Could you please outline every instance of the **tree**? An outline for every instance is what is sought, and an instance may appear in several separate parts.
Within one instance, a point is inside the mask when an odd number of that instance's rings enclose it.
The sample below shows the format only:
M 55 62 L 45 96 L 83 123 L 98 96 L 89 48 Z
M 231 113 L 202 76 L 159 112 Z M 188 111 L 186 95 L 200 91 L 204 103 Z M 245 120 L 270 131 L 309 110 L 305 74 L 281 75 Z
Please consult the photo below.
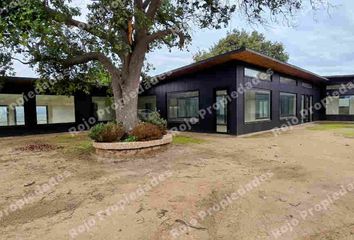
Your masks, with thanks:
M 276 16 L 280 14 L 292 13 L 301 8 L 302 0 L 266 0 L 236 1 L 225 4 L 217 0 L 102 0 L 88 1 L 84 15 L 79 8 L 73 6 L 71 0 L 23 0 L 19 1 L 3 0 L 0 3 L 1 14 L 0 25 L 0 49 L 4 49 L 3 56 L 11 56 L 14 60 L 19 54 L 24 57 L 18 60 L 23 63 L 28 64 L 36 70 L 42 81 L 56 80 L 52 89 L 68 94 L 78 90 L 88 90 L 90 85 L 97 83 L 97 77 L 106 77 L 110 79 L 115 104 L 117 108 L 116 120 L 122 122 L 126 130 L 132 129 L 138 123 L 137 110 L 137 94 L 144 65 L 146 54 L 164 45 L 170 47 L 184 47 L 190 40 L 191 25 L 201 28 L 221 28 L 229 22 L 233 12 L 238 11 L 244 13 L 248 20 L 262 22 L 264 12 Z
M 256 31 L 249 33 L 244 30 L 240 31 L 236 30 L 231 31 L 233 32 L 228 32 L 226 37 L 220 40 L 213 46 L 207 51 L 200 51 L 196 53 L 193 57 L 195 61 L 199 61 L 215 56 L 244 47 L 251 49 L 284 62 L 288 62 L 289 56 L 285 51 L 283 44 L 278 42 L 272 42 L 266 39 L 264 35 Z

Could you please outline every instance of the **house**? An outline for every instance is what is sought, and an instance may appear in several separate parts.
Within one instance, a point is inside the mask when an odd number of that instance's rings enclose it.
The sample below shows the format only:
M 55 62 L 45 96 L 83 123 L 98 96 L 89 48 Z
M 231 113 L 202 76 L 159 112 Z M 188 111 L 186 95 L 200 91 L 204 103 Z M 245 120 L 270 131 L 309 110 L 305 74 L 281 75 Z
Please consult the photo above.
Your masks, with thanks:
M 238 135 L 271 129 L 289 124 L 299 124 L 318 120 L 349 121 L 354 121 L 354 75 L 344 76 L 321 76 L 287 63 L 282 62 L 248 49 L 241 49 L 230 52 L 168 72 L 157 77 L 158 83 L 144 90 L 139 97 L 139 109 L 158 110 L 163 118 L 167 119 L 170 128 L 183 131 L 214 132 Z M 98 122 L 114 120 L 114 111 L 110 109 L 111 101 L 106 95 L 106 88 L 93 88 L 90 95 L 83 93 L 78 93 L 71 97 L 48 94 L 40 94 L 38 90 L 43 86 L 35 86 L 33 78 L 3 78 L 3 83 L 0 82 L 0 135 L 7 135 L 29 133 L 80 130 L 86 130 Z

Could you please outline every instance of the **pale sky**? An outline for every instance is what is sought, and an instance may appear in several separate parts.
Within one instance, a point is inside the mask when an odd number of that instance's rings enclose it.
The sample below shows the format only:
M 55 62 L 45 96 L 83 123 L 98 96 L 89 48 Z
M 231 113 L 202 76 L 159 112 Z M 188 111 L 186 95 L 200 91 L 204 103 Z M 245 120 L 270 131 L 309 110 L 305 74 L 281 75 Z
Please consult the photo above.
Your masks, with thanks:
M 219 40 L 225 36 L 227 31 L 235 28 L 237 29 L 256 30 L 263 33 L 267 39 L 274 41 L 282 42 L 290 56 L 289 63 L 293 64 L 321 75 L 354 74 L 354 1 L 346 0 L 332 0 L 331 3 L 337 6 L 331 7 L 329 11 L 325 10 L 314 12 L 310 9 L 299 12 L 290 27 L 282 23 L 273 23 L 268 26 L 251 26 L 247 23 L 239 16 L 234 16 L 230 24 L 226 29 L 218 30 L 204 30 L 194 29 L 192 33 L 193 40 L 186 50 L 173 49 L 171 52 L 166 49 L 159 49 L 152 53 L 148 54 L 148 62 L 152 64 L 156 69 L 149 74 L 153 75 L 161 73 L 192 63 L 192 56 L 199 50 L 207 49 Z M 21 76 L 34 77 L 35 73 L 26 66 L 15 63 L 16 71 L 16 76 Z M 73 0 L 77 2 L 84 2 L 87 0 Z

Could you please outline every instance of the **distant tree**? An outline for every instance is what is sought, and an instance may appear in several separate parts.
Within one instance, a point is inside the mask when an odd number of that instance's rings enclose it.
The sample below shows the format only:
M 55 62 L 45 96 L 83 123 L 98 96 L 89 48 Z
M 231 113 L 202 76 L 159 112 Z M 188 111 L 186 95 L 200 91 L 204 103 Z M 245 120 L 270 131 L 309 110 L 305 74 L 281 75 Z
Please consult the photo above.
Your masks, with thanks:
M 264 54 L 270 57 L 272 57 L 281 61 L 287 62 L 290 56 L 285 51 L 284 45 L 279 42 L 274 42 L 267 40 L 263 34 L 256 31 L 252 31 L 251 34 L 244 30 L 241 31 L 237 30 L 233 30 L 232 32 L 228 32 L 226 37 L 222 39 L 207 51 L 200 51 L 193 57 L 195 61 L 199 61 L 218 55 L 244 47 L 251 49 Z

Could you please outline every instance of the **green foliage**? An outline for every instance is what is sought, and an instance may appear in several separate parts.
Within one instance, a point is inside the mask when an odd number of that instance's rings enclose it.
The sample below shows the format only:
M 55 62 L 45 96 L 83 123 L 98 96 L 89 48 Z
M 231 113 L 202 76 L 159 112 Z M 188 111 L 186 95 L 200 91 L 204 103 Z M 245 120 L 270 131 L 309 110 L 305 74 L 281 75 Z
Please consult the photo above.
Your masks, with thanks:
M 137 141 L 146 141 L 157 140 L 162 138 L 164 134 L 159 127 L 153 124 L 147 123 L 140 123 L 131 131 L 130 136 L 132 136 L 136 137 Z
M 122 141 L 124 142 L 136 142 L 137 140 L 138 139 L 134 136 L 129 136 Z
M 205 142 L 205 140 L 192 137 L 188 136 L 178 135 L 173 137 L 173 143 L 176 144 L 184 145 L 185 144 L 200 144 Z
M 89 137 L 94 140 L 98 142 L 111 142 L 120 141 L 125 134 L 124 128 L 120 125 L 115 123 L 110 123 L 104 124 L 103 122 L 92 127 L 89 134 Z
M 264 54 L 270 57 L 272 57 L 281 61 L 288 62 L 289 56 L 285 51 L 283 44 L 278 42 L 273 42 L 266 40 L 265 36 L 261 33 L 254 31 L 249 33 L 244 30 L 240 31 L 234 30 L 228 33 L 226 37 L 222 39 L 216 44 L 207 51 L 200 51 L 193 57 L 195 61 L 199 61 L 215 56 L 231 51 L 239 49 L 245 47 Z
M 160 116 L 159 112 L 155 111 L 150 113 L 149 113 L 145 119 L 143 119 L 143 121 L 149 123 L 153 124 L 157 126 L 165 133 L 167 129 L 167 121 Z

